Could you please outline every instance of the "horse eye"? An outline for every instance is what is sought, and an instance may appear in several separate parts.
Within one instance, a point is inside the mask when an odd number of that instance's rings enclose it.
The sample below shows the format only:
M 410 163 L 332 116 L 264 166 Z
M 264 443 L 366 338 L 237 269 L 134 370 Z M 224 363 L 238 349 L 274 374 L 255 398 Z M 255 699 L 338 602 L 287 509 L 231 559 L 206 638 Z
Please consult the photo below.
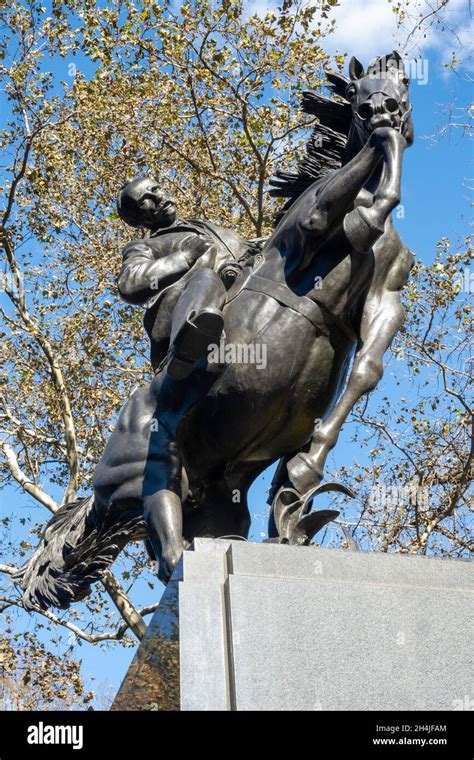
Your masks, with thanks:
M 346 92 L 346 97 L 350 100 L 352 101 L 355 97 L 356 96 L 356 92 L 354 88 L 352 88 Z
M 399 105 L 396 99 L 394 98 L 386 98 L 385 101 L 385 106 L 387 110 L 391 113 L 397 113 L 399 109 Z
M 363 120 L 369 119 L 372 114 L 372 109 L 369 103 L 363 103 L 358 107 L 357 112 L 358 116 Z

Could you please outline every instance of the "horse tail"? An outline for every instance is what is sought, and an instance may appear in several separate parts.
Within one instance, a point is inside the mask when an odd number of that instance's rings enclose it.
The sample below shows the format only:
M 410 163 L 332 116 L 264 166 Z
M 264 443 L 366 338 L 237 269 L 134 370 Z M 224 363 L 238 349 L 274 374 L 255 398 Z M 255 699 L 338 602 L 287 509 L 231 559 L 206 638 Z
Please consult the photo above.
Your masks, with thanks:
M 93 496 L 89 496 L 59 508 L 47 525 L 39 544 L 31 557 L 13 578 L 23 590 L 23 605 L 25 609 L 32 610 L 39 606 L 42 610 L 51 607 L 67 609 L 71 603 L 83 600 L 90 593 L 92 583 L 98 581 L 126 544 L 135 538 L 142 519 L 136 513 L 132 514 L 128 511 L 115 513 L 115 523 L 107 527 L 96 513 Z

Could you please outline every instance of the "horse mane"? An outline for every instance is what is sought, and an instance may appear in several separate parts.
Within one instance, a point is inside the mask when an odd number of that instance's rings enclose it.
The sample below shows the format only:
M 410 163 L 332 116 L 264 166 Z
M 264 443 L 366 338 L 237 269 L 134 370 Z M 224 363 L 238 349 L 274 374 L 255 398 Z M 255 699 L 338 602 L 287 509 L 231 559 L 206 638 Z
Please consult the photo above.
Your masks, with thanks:
M 311 90 L 302 92 L 301 111 L 318 118 L 306 145 L 304 157 L 294 171 L 277 170 L 274 176 L 269 181 L 271 188 L 269 192 L 270 196 L 288 198 L 285 204 L 275 215 L 276 223 L 301 194 L 312 184 L 330 171 L 339 169 L 348 159 L 348 145 L 350 141 L 350 131 L 352 120 L 352 111 L 351 106 L 345 95 L 346 88 L 351 80 L 338 72 L 328 71 L 326 75 L 331 96 L 327 96 Z

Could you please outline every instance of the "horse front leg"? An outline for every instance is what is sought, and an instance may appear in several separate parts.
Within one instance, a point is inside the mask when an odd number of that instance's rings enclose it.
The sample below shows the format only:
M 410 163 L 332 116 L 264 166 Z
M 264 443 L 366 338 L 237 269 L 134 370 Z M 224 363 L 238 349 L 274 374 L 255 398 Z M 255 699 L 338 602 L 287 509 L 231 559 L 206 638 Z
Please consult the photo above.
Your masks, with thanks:
M 288 462 L 287 469 L 289 477 L 297 490 L 303 494 L 321 481 L 327 456 L 336 443 L 342 426 L 356 403 L 364 394 L 375 388 L 383 373 L 383 356 L 403 321 L 404 313 L 400 299 L 400 291 L 406 281 L 411 264 L 408 258 L 408 266 L 395 264 L 395 271 L 386 273 L 381 280 L 377 279 L 365 301 L 361 324 L 360 347 L 356 355 L 347 386 L 333 410 L 314 435 L 308 453 L 300 452 Z M 403 154 L 407 144 L 405 138 L 393 128 L 385 127 L 374 130 L 363 150 L 366 155 L 369 148 L 381 154 L 384 162 L 381 178 L 371 207 L 359 206 L 347 214 L 344 220 L 344 232 L 356 250 L 363 253 L 369 250 L 384 232 L 387 219 L 393 209 L 399 203 Z
M 391 127 L 382 127 L 374 130 L 368 142 L 381 154 L 384 162 L 381 178 L 377 189 L 374 194 L 373 204 L 369 207 L 359 206 L 345 216 L 343 224 L 345 234 L 354 249 L 360 253 L 368 252 L 374 244 L 384 232 L 386 222 L 391 212 L 400 203 L 402 165 L 404 152 L 408 145 L 402 134 Z
M 400 299 L 400 291 L 385 291 L 379 299 L 373 297 L 378 301 L 374 316 L 373 303 L 366 303 L 361 334 L 361 346 L 355 357 L 347 385 L 332 412 L 314 433 L 309 450 L 305 453 L 300 452 L 288 462 L 287 469 L 289 477 L 295 488 L 303 495 L 321 481 L 327 456 L 336 443 L 343 424 L 357 402 L 362 396 L 375 388 L 383 374 L 383 356 L 403 321 L 404 311 Z
M 364 146 L 352 160 L 329 177 L 323 186 L 317 186 L 314 191 L 314 198 L 308 197 L 309 202 L 298 223 L 301 229 L 312 238 L 311 257 L 318 252 L 320 245 L 325 244 L 330 233 L 342 225 L 347 238 L 356 251 L 366 253 L 383 233 L 387 218 L 399 202 L 403 153 L 407 146 L 405 138 L 392 127 L 382 127 L 374 130 Z M 373 204 L 368 208 L 363 206 L 353 207 L 358 195 L 377 167 L 382 159 L 383 165 L 379 185 L 373 197 Z

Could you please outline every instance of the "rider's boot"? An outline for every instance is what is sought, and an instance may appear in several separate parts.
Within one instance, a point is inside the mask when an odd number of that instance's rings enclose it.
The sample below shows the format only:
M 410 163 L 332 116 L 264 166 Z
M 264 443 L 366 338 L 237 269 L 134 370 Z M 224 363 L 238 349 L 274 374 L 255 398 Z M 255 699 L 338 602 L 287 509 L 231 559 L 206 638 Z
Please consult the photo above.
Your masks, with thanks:
M 222 309 L 225 302 L 226 291 L 220 278 L 210 269 L 205 268 L 199 271 L 192 277 L 183 293 L 179 299 L 174 310 L 170 343 L 167 360 L 167 373 L 174 380 L 182 380 L 189 376 L 197 362 L 206 357 L 210 346 L 219 343 L 224 327 L 224 320 Z
M 207 308 L 197 312 L 191 312 L 178 332 L 168 353 L 167 372 L 170 377 L 175 380 L 182 380 L 189 376 L 197 362 L 206 356 L 210 345 L 218 343 L 224 329 L 224 321 L 222 312 L 216 309 Z

